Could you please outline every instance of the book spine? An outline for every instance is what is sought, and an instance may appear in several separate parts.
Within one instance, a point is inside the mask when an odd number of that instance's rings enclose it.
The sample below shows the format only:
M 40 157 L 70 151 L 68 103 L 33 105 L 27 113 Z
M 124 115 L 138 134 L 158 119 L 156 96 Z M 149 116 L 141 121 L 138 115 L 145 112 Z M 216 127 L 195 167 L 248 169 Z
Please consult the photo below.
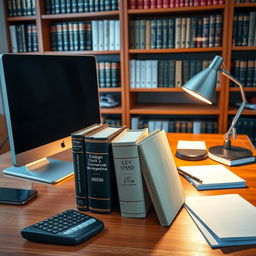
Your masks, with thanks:
M 140 20 L 139 23 L 139 49 L 145 49 L 145 43 L 146 27 L 146 21 L 144 20 Z
M 138 149 L 136 145 L 118 146 L 118 144 L 112 145 L 114 162 L 117 184 L 119 199 L 121 214 L 121 216 L 129 217 L 142 218 L 146 217 L 147 214 L 148 202 L 147 198 L 145 198 L 147 190 L 143 182 L 140 164 Z
M 27 48 L 28 52 L 32 52 L 33 47 L 32 43 L 33 41 L 32 28 L 32 24 L 28 24 L 26 27 L 27 44 Z
M 248 40 L 249 24 L 249 16 L 248 14 L 244 14 L 243 19 L 243 29 L 242 42 L 242 46 L 248 46 Z
M 76 198 L 76 202 L 78 210 L 80 210 L 84 211 L 88 210 L 88 206 L 87 187 L 87 176 L 85 166 L 85 148 L 84 143 L 83 136 L 79 135 L 72 135 L 72 146 L 73 160 L 74 168 L 75 184 Z
M 176 24 L 175 31 L 175 48 L 181 48 L 181 28 L 182 24 L 181 21 L 181 17 L 180 19 L 179 17 L 175 19 L 175 26 Z
M 86 164 L 88 187 L 88 207 L 90 211 L 100 213 L 110 213 L 113 209 L 117 201 L 116 194 L 116 181 L 114 171 L 114 166 L 113 161 L 111 144 L 107 141 L 101 140 L 91 140 L 85 139 L 86 159 Z
M 174 18 L 170 18 L 168 21 L 168 26 L 169 24 L 168 31 L 168 48 L 174 48 L 175 44 L 174 45 L 175 41 L 175 22 Z
M 151 20 L 151 37 L 150 35 L 151 39 L 151 49 L 156 49 L 157 47 L 157 21 L 158 20 L 155 19 Z M 136 27 L 135 28 L 136 30 Z
M 205 16 L 204 18 L 203 16 L 203 32 L 202 36 L 203 38 L 202 47 L 204 48 L 209 47 L 209 26 L 210 28 L 209 16 Z
M 51 45 L 52 51 L 57 51 L 57 30 L 56 25 L 52 25 L 51 24 L 50 29 Z

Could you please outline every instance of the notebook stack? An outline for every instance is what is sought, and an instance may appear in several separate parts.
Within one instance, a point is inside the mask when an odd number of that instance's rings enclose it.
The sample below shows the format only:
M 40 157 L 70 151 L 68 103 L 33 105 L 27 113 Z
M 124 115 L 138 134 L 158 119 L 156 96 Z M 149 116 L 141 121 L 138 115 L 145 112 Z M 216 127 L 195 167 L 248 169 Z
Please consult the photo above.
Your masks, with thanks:
M 256 208 L 240 196 L 237 194 L 226 194 L 228 195 L 205 196 L 201 196 L 187 197 L 185 204 L 185 207 L 191 217 L 209 244 L 212 248 L 241 245 L 247 245 L 256 244 L 256 226 L 255 222 L 256 216 Z

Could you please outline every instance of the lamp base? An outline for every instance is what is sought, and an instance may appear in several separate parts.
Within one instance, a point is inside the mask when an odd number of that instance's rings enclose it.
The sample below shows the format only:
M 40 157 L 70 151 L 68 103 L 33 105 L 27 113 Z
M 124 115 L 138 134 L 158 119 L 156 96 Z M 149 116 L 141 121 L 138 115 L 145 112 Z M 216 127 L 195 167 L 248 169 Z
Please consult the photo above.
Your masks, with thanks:
M 251 151 L 245 148 L 232 146 L 231 149 L 224 149 L 224 146 L 215 146 L 210 148 L 209 147 L 208 154 L 209 158 L 227 165 L 231 166 L 243 164 L 250 163 L 255 161 L 255 157 L 253 156 Z

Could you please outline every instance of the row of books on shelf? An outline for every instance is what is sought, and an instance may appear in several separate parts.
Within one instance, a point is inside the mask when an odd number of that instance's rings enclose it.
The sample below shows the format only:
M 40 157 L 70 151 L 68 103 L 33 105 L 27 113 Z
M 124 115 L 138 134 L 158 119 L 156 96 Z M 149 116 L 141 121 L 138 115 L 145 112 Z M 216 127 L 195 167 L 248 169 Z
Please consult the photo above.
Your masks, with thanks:
M 119 8 L 119 0 L 110 0 L 106 1 L 100 0 L 76 0 L 78 1 L 72 0 L 56 0 L 54 1 L 50 0 L 46 0 L 45 6 L 45 10 L 46 14 L 50 14 L 71 13 L 92 12 L 109 11 L 118 10 Z
M 253 144 L 256 146 L 256 132 L 255 134 L 256 128 L 256 119 L 254 118 L 248 118 L 242 117 L 241 119 L 240 117 L 236 125 L 236 130 L 237 134 L 247 134 Z
M 120 87 L 120 62 L 106 62 L 108 61 L 100 62 L 102 61 L 98 62 L 97 61 L 98 80 L 99 88 L 111 88 Z
M 222 15 L 217 14 L 217 15 L 198 16 L 190 17 L 179 17 L 163 19 L 134 20 L 130 21 L 130 49 L 151 49 L 174 48 L 190 48 L 220 47 L 222 43 L 223 19 Z
M 254 10 L 253 12 L 243 13 L 236 13 L 234 14 L 233 33 L 233 46 L 256 46 L 256 13 Z
M 8 0 L 7 3 L 8 10 L 8 14 L 10 17 L 15 16 L 28 16 L 35 15 L 36 13 L 35 4 L 35 0 Z
M 166 226 L 170 225 L 182 205 L 184 201 L 184 195 L 181 183 L 174 162 L 165 132 L 157 130 L 149 134 L 147 129 L 139 130 L 129 130 L 124 127 L 120 128 L 97 124 L 76 133 L 72 134 L 72 145 L 75 179 L 77 209 L 85 211 L 88 210 L 93 212 L 102 213 L 110 213 L 119 201 L 121 216 L 126 217 L 141 218 L 145 218 L 152 201 L 161 225 Z M 161 170 L 161 177 L 157 177 L 155 170 L 152 166 L 158 166 Z
M 37 52 L 38 50 L 37 28 L 35 24 L 22 24 L 20 25 L 10 25 L 9 27 L 11 43 L 12 52 L 14 53 L 21 52 Z
M 231 71 L 234 76 L 235 77 L 241 82 L 244 87 L 256 87 L 256 60 L 233 60 L 232 62 Z M 238 87 L 238 85 L 234 83 L 231 84 L 235 87 Z
M 165 8 L 172 8 L 187 7 L 206 6 L 210 6 L 215 5 L 224 4 L 224 0 L 129 0 L 129 9 L 146 9 Z
M 165 132 L 176 133 L 192 133 L 196 134 L 203 133 L 218 133 L 218 125 L 217 121 L 207 120 L 209 121 L 195 120 L 191 121 L 183 120 L 168 120 L 150 119 L 137 116 L 135 116 L 131 118 L 131 128 L 134 129 L 139 129 L 148 128 L 150 133 L 156 129 L 164 130 Z
M 92 50 L 96 51 L 111 50 L 120 50 L 120 24 L 118 20 L 94 20 L 87 22 L 64 22 L 58 23 L 51 25 L 50 29 L 51 39 L 51 46 L 53 51 L 77 51 Z
M 179 88 L 184 84 L 192 77 L 196 74 L 209 66 L 210 62 L 209 60 L 147 60 L 130 60 L 130 88 L 162 88 L 160 87 L 169 88 Z M 217 85 L 219 87 L 219 79 Z
M 105 116 L 106 115 L 102 116 L 102 123 L 105 123 L 109 125 L 109 126 L 113 126 L 120 127 L 122 126 L 122 122 L 120 117 L 116 117 L 108 116 L 109 115 Z

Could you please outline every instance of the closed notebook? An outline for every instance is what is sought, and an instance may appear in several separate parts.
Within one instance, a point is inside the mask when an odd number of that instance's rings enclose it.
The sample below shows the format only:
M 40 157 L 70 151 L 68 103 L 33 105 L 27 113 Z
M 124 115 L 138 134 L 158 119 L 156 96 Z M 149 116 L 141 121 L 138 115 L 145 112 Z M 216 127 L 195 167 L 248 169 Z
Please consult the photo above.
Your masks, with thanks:
M 228 195 L 205 196 L 197 196 L 187 197 L 185 203 L 185 207 L 201 232 L 211 247 L 218 247 L 239 245 L 252 244 L 256 244 L 256 226 L 255 222 L 256 216 L 256 208 L 239 195 L 237 194 L 226 194 Z
M 200 183 L 186 175 L 187 174 L 182 174 L 185 178 L 199 190 L 217 189 L 236 188 L 246 187 L 246 181 L 238 176 L 222 165 L 203 165 L 199 166 L 180 166 L 179 169 L 185 172 L 202 180 L 202 183 Z
M 176 167 L 174 160 L 166 135 L 164 131 L 156 130 L 140 142 L 138 144 L 142 173 L 157 215 L 161 225 L 166 226 L 170 225 L 178 213 L 184 202 L 184 194 L 182 186 Z

